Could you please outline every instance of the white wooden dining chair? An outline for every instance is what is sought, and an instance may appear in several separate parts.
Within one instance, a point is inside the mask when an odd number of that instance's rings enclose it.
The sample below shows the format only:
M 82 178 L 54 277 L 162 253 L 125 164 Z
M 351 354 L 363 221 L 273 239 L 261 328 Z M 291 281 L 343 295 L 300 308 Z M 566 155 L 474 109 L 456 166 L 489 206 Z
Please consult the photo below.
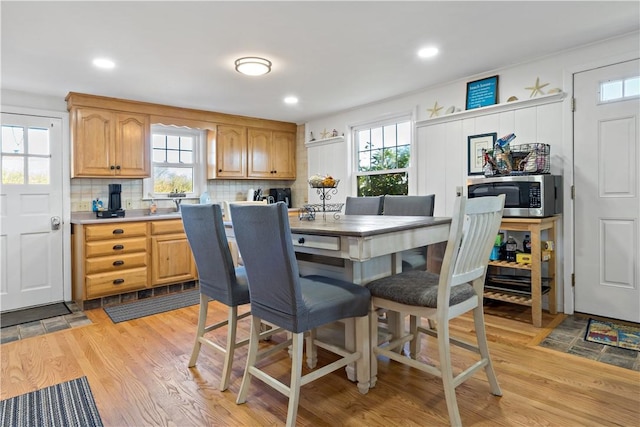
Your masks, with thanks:
M 493 197 L 482 197 L 468 200 L 461 196 L 456 198 L 449 237 L 440 275 L 426 271 L 414 270 L 376 280 L 366 285 L 372 296 L 372 310 L 381 309 L 436 321 L 436 328 L 424 327 L 413 322 L 408 332 L 399 337 L 393 337 L 391 342 L 380 344 L 374 339 L 378 326 L 377 316 L 371 316 L 372 357 L 371 362 L 371 385 L 375 384 L 377 377 L 377 356 L 382 355 L 396 361 L 441 378 L 451 425 L 460 426 L 461 422 L 455 391 L 456 387 L 468 379 L 479 369 L 484 368 L 489 381 L 491 393 L 500 397 L 501 391 L 490 358 L 485 329 L 483 310 L 483 290 L 490 252 L 500 226 L 504 202 L 504 195 Z M 433 366 L 406 356 L 393 350 L 404 347 L 407 342 L 420 340 L 420 333 L 436 337 L 439 354 L 439 366 Z M 469 343 L 450 336 L 449 321 L 469 311 L 473 312 L 477 343 Z M 454 375 L 451 359 L 451 344 L 479 354 L 479 360 L 461 372 Z

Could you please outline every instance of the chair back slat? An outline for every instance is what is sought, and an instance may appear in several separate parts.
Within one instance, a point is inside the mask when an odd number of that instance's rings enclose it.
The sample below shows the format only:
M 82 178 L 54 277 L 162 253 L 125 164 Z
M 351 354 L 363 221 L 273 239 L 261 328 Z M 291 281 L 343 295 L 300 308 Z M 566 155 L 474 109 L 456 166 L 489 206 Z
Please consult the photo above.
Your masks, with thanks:
M 438 299 L 438 307 L 449 308 L 445 301 L 449 301 L 450 287 L 466 283 L 484 283 L 490 253 L 501 223 L 504 201 L 504 195 L 469 199 L 457 196 L 453 214 L 449 239 L 443 261 L 439 284 Z

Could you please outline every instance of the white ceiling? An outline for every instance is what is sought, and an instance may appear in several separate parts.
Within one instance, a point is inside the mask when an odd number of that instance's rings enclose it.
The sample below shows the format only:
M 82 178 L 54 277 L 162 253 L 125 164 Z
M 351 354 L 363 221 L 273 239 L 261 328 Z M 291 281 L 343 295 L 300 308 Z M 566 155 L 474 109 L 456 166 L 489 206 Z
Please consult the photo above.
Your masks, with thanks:
M 1 2 L 1 88 L 60 97 L 71 91 L 300 123 L 328 114 L 538 58 L 559 51 L 638 30 L 640 26 L 640 1 L 545 1 L 486 1 L 342 2 L 332 1 L 244 2 L 201 1 L 193 2 L 137 1 Z M 249 55 L 263 56 L 273 61 L 273 72 L 262 77 L 246 77 L 233 70 L 234 59 Z M 96 70 L 90 63 L 95 56 L 108 56 L 117 63 L 112 71 Z M 436 45 L 442 53 L 432 60 L 419 59 L 415 52 L 425 45 Z M 284 105 L 283 97 L 294 94 L 301 100 L 297 106 Z

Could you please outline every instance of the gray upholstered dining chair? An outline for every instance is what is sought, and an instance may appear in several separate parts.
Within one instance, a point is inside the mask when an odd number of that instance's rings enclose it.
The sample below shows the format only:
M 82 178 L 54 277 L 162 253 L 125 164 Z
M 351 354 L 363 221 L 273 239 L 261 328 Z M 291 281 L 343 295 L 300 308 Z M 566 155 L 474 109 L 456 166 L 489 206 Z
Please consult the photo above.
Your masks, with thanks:
M 373 281 L 365 285 L 372 293 L 372 310 L 381 309 L 436 321 L 437 328 L 425 327 L 412 322 L 409 332 L 393 338 L 388 344 L 379 345 L 372 341 L 371 383 L 375 384 L 377 377 L 377 356 L 381 355 L 414 368 L 441 377 L 451 425 L 456 426 L 462 425 L 457 402 L 455 388 L 468 379 L 479 369 L 484 368 L 493 395 L 500 396 L 501 392 L 492 364 L 487 343 L 483 310 L 483 295 L 485 279 L 490 253 L 500 226 L 504 203 L 504 195 L 493 197 L 485 197 L 470 199 L 460 196 L 456 198 L 449 236 L 440 275 L 425 271 L 408 271 Z M 436 338 L 439 354 L 439 362 L 437 366 L 400 354 L 393 350 L 403 348 L 406 343 L 420 340 L 420 332 Z M 450 336 L 449 321 L 472 310 L 477 343 L 468 343 Z M 479 354 L 479 360 L 455 376 L 451 360 L 450 343 Z M 377 332 L 378 320 L 372 316 L 371 328 Z
M 237 400 L 238 404 L 245 403 L 251 380 L 254 376 L 289 398 L 286 425 L 294 425 L 296 420 L 301 386 L 306 384 L 351 363 L 356 363 L 359 391 L 366 393 L 369 387 L 369 320 L 370 294 L 366 288 L 352 283 L 321 276 L 300 277 L 293 247 L 286 203 L 280 203 L 263 206 L 231 205 L 231 211 L 235 237 L 243 257 L 248 278 L 251 297 L 252 323 L 249 349 L 244 376 Z M 356 336 L 355 351 L 332 344 L 326 344 L 317 339 L 315 328 L 348 318 L 354 318 L 356 323 Z M 286 384 L 269 375 L 260 367 L 256 366 L 256 359 L 264 353 L 272 354 L 276 350 L 291 345 L 292 360 L 290 384 Z M 291 339 L 260 352 L 258 348 L 259 325 L 262 320 L 291 332 Z M 307 362 L 310 368 L 316 367 L 316 346 L 340 356 L 336 361 L 301 376 L 304 337 L 307 332 Z
M 383 215 L 410 216 L 433 216 L 435 200 L 435 194 L 421 196 L 393 195 L 385 195 L 384 202 Z M 402 252 L 402 264 L 403 270 L 418 269 L 425 270 L 427 265 L 427 247 L 421 247 L 408 250 Z
M 347 196 L 345 204 L 345 215 L 379 215 L 382 213 L 384 196 L 355 197 Z
M 250 299 L 247 278 L 243 267 L 234 268 L 233 262 L 225 232 L 221 208 L 218 204 L 198 205 L 185 204 L 181 206 L 183 224 L 197 267 L 199 278 L 200 304 L 196 337 L 188 367 L 195 366 L 202 344 L 214 349 L 225 355 L 219 388 L 222 392 L 228 388 L 235 348 L 248 344 L 248 339 L 236 341 L 237 321 L 250 315 L 249 311 L 238 315 L 238 307 L 249 303 Z M 215 300 L 229 307 L 227 320 L 206 326 L 209 299 Z M 222 347 L 203 335 L 227 325 L 226 347 Z

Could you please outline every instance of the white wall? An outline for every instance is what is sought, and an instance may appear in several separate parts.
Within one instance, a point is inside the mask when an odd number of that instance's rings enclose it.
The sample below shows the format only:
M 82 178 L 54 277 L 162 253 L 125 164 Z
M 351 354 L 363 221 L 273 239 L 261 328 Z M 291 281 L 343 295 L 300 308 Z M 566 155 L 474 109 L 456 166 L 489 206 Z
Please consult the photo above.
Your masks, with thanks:
M 415 111 L 417 121 L 427 120 L 430 114 L 427 109 L 432 108 L 436 102 L 443 107 L 440 116 L 448 108 L 453 106 L 464 110 L 466 86 L 466 82 L 493 75 L 499 75 L 499 100 L 502 104 L 511 96 L 515 96 L 522 100 L 530 98 L 531 90 L 524 89 L 533 85 L 538 77 L 541 83 L 550 83 L 543 90 L 546 95 L 548 90 L 557 88 L 568 94 L 572 92 L 571 79 L 567 79 L 567 70 L 575 70 L 610 58 L 614 62 L 631 52 L 639 53 L 639 36 L 638 32 L 568 51 L 504 69 L 488 71 L 484 73 L 435 87 L 427 88 L 423 91 L 356 108 L 313 120 L 305 123 L 305 135 L 308 141 L 311 131 L 317 140 L 323 130 L 337 129 L 340 134 L 345 134 L 344 147 L 324 158 L 316 159 L 315 150 L 309 153 L 309 173 L 329 173 L 322 169 L 341 170 L 342 176 L 341 190 L 343 197 L 355 194 L 355 184 L 346 180 L 353 181 L 351 160 L 352 156 L 349 131 L 354 125 L 373 121 L 394 114 Z M 489 132 L 499 132 L 499 136 L 509 129 L 507 125 L 496 128 L 493 124 L 486 126 L 478 125 L 475 130 L 485 129 Z M 464 150 L 457 146 L 453 148 L 459 154 L 466 154 L 466 134 L 458 141 L 447 141 L 447 145 L 452 143 L 462 144 Z M 561 172 L 560 166 L 570 160 L 563 155 L 555 158 L 554 172 Z M 565 124 L 570 117 L 564 109 L 565 103 L 560 113 Z M 567 144 L 566 135 L 562 135 L 559 145 Z M 533 142 L 520 139 L 513 143 Z M 344 166 L 340 167 L 336 162 L 341 162 Z M 554 139 L 561 136 L 553 134 Z M 457 156 L 451 161 L 458 161 Z
M 415 110 L 418 123 L 410 173 L 416 176 L 415 187 L 408 190 L 413 194 L 436 194 L 435 215 L 450 215 L 456 187 L 465 181 L 467 174 L 467 136 L 482 133 L 497 132 L 499 137 L 513 131 L 517 137 L 513 144 L 536 142 L 551 144 L 551 173 L 562 175 L 564 180 L 564 212 L 557 241 L 559 268 L 559 309 L 569 314 L 573 313 L 573 295 L 571 287 L 562 284 L 569 283 L 573 269 L 573 207 L 570 196 L 573 183 L 573 118 L 570 99 L 573 93 L 573 73 L 640 57 L 640 39 L 638 31 L 525 63 L 480 74 L 414 93 L 312 120 L 305 124 L 305 135 L 312 131 L 317 138 L 321 131 L 335 129 L 346 135 L 343 143 L 333 151 L 325 148 L 321 150 L 309 149 L 309 173 L 327 173 L 326 171 L 337 171 L 335 177 L 341 179 L 339 198 L 356 194 L 352 160 L 353 152 L 349 133 L 352 126 L 376 120 L 392 114 Z M 552 89 L 559 89 L 567 95 L 563 101 L 516 111 L 507 111 L 488 108 L 486 115 L 441 122 L 433 126 L 428 125 L 429 109 L 437 102 L 443 112 L 452 106 L 464 110 L 467 82 L 499 74 L 499 104 L 514 96 L 521 100 L 529 99 L 531 92 L 525 88 L 533 86 L 537 78 L 543 83 L 550 83 L 543 90 L 545 94 Z M 310 191 L 310 202 L 314 199 Z

